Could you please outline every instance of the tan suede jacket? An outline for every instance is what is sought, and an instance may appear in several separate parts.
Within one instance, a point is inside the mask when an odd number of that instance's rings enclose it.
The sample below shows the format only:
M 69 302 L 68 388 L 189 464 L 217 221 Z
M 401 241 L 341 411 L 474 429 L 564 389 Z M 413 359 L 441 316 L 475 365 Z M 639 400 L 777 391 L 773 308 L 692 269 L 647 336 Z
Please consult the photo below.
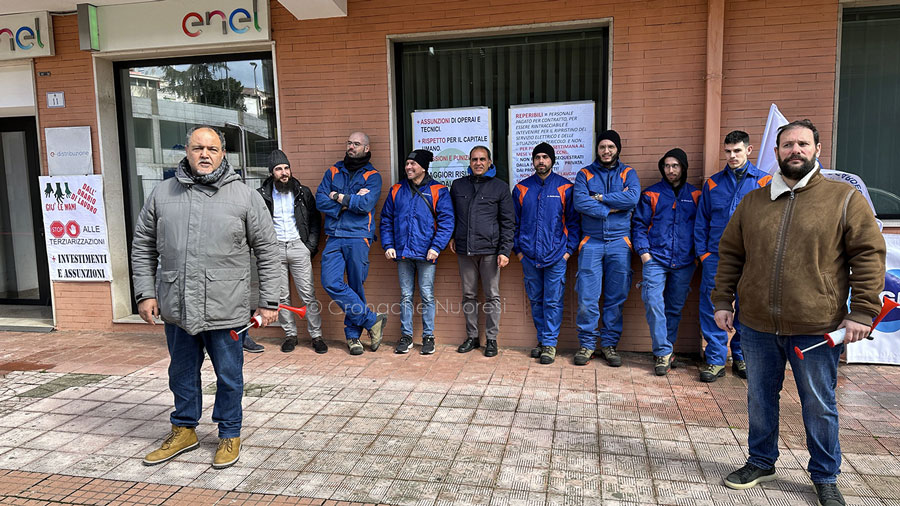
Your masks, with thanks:
M 880 294 L 884 286 L 886 246 L 870 207 L 862 195 L 846 183 L 828 180 L 816 170 L 804 187 L 783 193 L 772 201 L 769 187 L 754 190 L 742 199 L 724 232 L 719 245 L 719 263 L 711 298 L 716 310 L 731 310 L 736 292 L 739 299 L 739 320 L 756 331 L 785 335 L 818 335 L 832 331 L 846 318 L 869 326 L 881 307 Z M 846 304 L 850 286 L 852 290 L 849 315 Z

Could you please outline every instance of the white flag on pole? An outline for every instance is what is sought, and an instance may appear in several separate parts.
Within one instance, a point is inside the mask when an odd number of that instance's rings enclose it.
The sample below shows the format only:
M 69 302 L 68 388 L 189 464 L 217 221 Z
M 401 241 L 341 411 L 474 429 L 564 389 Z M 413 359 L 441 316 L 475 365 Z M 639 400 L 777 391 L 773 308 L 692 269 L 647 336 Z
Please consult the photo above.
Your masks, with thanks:
M 789 123 L 789 122 L 780 112 L 776 105 L 772 104 L 769 112 L 763 137 L 758 149 L 757 167 L 762 171 L 771 175 L 775 173 L 778 168 L 777 160 L 774 151 L 776 144 L 777 131 L 780 127 Z

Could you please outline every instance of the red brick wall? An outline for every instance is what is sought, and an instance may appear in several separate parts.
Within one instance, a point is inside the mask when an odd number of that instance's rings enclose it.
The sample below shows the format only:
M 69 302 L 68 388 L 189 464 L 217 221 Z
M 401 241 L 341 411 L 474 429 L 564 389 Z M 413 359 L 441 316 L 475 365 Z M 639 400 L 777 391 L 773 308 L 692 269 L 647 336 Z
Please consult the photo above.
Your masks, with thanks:
M 390 118 L 386 35 L 481 28 L 612 17 L 612 125 L 623 137 L 622 160 L 635 167 L 645 187 L 660 178 L 655 164 L 662 153 L 677 145 L 687 152 L 691 166 L 688 181 L 698 185 L 701 180 L 705 97 L 706 1 L 657 0 L 641 2 L 586 0 L 581 2 L 532 0 L 422 2 L 411 0 L 376 2 L 349 0 L 349 17 L 299 22 L 277 2 L 271 2 L 273 35 L 276 47 L 283 149 L 294 162 L 295 175 L 314 189 L 326 168 L 342 157 L 347 133 L 362 129 L 371 136 L 372 161 L 385 178 L 384 193 L 390 180 Z M 830 163 L 838 0 L 813 0 L 802 7 L 786 9 L 777 1 L 730 1 L 726 4 L 722 133 L 738 128 L 748 131 L 758 143 L 770 102 L 776 102 L 788 117 L 809 117 L 820 127 L 824 144 L 823 164 Z M 57 57 L 37 59 L 36 71 L 51 70 L 51 77 L 36 77 L 41 106 L 41 126 L 96 125 L 90 55 L 77 49 L 76 17 L 54 17 Z M 534 343 L 534 332 L 523 287 L 521 267 L 515 259 L 502 273 L 501 288 L 506 310 L 502 320 L 501 345 L 528 346 Z M 393 304 L 399 300 L 396 269 L 376 243 L 372 251 L 367 296 L 371 304 Z M 622 349 L 650 351 L 649 335 L 638 290 L 633 288 L 626 303 Z M 455 256 L 447 250 L 438 262 L 435 297 L 452 311 L 458 309 L 461 296 Z M 700 341 L 697 320 L 697 277 L 685 311 L 677 350 L 697 351 Z M 574 259 L 570 262 L 561 346 L 570 349 L 575 347 Z M 439 311 L 436 326 L 438 342 L 459 343 L 464 338 L 463 316 Z M 57 287 L 60 325 L 76 325 L 77 302 L 69 315 L 61 305 L 80 296 Z M 44 91 L 66 90 L 67 110 L 47 112 L 43 107 Z M 325 315 L 326 336 L 342 337 L 342 314 Z M 385 338 L 395 340 L 399 333 L 399 315 L 393 315 Z M 100 291 L 108 298 L 108 284 L 94 282 L 101 306 Z M 327 309 L 330 299 L 320 287 L 317 294 Z M 640 265 L 635 258 L 635 283 L 640 279 Z M 95 167 L 99 167 L 95 137 Z M 261 335 L 278 335 L 269 329 Z
M 37 98 L 41 144 L 45 145 L 44 129 L 54 127 L 91 126 L 94 173 L 100 174 L 100 155 L 97 134 L 97 119 L 92 60 L 91 53 L 79 50 L 77 15 L 52 16 L 55 56 L 36 58 L 34 62 L 36 94 Z M 47 109 L 46 94 L 50 91 L 64 91 L 66 108 Z M 46 150 L 41 150 L 41 157 L 45 176 L 47 164 Z M 49 72 L 50 76 L 41 76 L 40 72 Z
M 277 3 L 273 3 L 273 29 L 280 86 L 283 147 L 291 158 L 304 160 L 299 176 L 311 185 L 317 184 L 325 168 L 342 156 L 343 141 L 352 129 L 366 130 L 372 138 L 373 163 L 388 178 L 391 169 L 386 35 L 613 17 L 612 125 L 623 137 L 622 159 L 636 168 L 645 186 L 658 180 L 657 158 L 673 145 L 684 148 L 692 164 L 688 181 L 699 185 L 703 171 L 702 152 L 705 97 L 706 1 L 580 2 L 513 1 L 496 3 L 465 1 L 426 4 L 410 1 L 383 3 L 349 1 L 347 18 L 298 22 Z M 769 104 L 776 101 L 789 116 L 808 116 L 819 124 L 825 140 L 830 139 L 838 2 L 830 0 L 792 10 L 790 16 L 776 2 L 729 2 L 726 9 L 722 136 L 735 127 L 747 130 L 757 140 L 762 133 Z M 520 266 L 515 260 L 502 273 L 501 288 L 506 307 L 501 330 L 501 343 L 527 347 L 535 341 Z M 378 245 L 372 251 L 367 297 L 373 304 L 399 300 L 395 267 L 382 258 Z M 626 304 L 622 349 L 650 350 L 649 335 L 638 290 L 633 289 Z M 448 251 L 439 261 L 435 296 L 442 301 L 459 302 L 460 290 L 455 259 Z M 700 342 L 697 321 L 697 278 L 683 317 L 678 350 L 697 351 Z M 575 261 L 571 261 L 561 347 L 576 348 L 573 293 Z M 463 317 L 439 313 L 436 327 L 439 340 L 456 343 L 463 339 Z M 328 334 L 340 334 L 341 318 L 337 315 L 325 318 Z M 388 326 L 388 338 L 397 336 L 399 328 L 396 316 Z M 804 21 L 802 37 L 795 32 L 798 18 Z M 639 281 L 639 261 L 634 260 L 635 282 Z M 816 40 L 798 41 L 813 34 Z M 811 58 L 795 56 L 801 52 Z

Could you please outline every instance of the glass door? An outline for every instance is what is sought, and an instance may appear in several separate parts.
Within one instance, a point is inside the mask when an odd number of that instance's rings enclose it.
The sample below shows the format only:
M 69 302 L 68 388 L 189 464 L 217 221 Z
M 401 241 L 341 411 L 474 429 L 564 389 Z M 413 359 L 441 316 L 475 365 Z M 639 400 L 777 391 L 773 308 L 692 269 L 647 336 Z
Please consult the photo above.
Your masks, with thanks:
M 50 305 L 50 284 L 40 205 L 41 201 L 38 186 L 38 178 L 40 174 L 35 121 L 33 117 L 3 118 L 0 122 L 0 304 L 21 304 Z

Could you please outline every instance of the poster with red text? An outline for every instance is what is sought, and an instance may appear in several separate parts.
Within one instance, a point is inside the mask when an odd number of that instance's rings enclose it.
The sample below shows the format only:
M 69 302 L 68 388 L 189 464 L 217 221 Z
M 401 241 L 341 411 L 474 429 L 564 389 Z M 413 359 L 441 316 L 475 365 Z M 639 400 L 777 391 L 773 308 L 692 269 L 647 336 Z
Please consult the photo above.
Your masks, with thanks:
M 108 238 L 103 197 L 102 175 L 84 175 L 80 176 L 40 176 L 44 231 L 51 281 L 111 281 Z

